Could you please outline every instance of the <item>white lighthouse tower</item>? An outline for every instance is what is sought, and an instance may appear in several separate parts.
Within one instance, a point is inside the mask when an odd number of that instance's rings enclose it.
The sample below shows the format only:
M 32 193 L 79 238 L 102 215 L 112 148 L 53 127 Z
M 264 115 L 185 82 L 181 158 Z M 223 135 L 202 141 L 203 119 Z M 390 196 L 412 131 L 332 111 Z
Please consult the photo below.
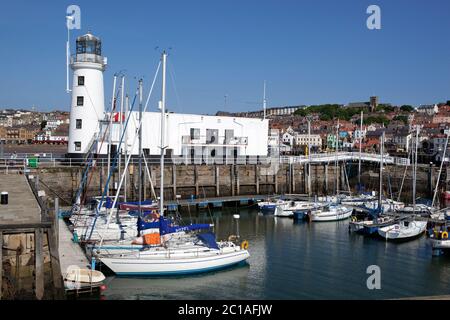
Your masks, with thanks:
M 70 120 L 69 132 L 68 153 L 70 157 L 80 157 L 87 153 L 100 129 L 100 122 L 104 117 L 104 92 L 103 73 L 106 67 L 107 61 L 106 57 L 102 57 L 101 46 L 101 40 L 89 32 L 77 38 L 76 43 L 76 54 L 71 57 L 71 67 L 73 71 L 73 78 Z

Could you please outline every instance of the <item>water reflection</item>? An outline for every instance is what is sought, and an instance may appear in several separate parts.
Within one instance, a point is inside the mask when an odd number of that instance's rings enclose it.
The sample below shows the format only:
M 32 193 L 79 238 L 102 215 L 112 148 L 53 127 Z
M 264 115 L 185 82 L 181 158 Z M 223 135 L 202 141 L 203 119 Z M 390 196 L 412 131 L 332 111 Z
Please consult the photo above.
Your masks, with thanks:
M 368 238 L 348 233 L 348 221 L 315 223 L 295 223 L 290 219 L 261 215 L 255 209 L 240 210 L 239 228 L 242 240 L 248 240 L 250 244 L 249 251 L 251 255 L 249 265 L 213 273 L 190 277 L 150 279 L 108 277 L 106 299 L 287 299 L 377 299 L 444 294 L 448 294 L 450 282 L 450 259 L 445 257 L 433 258 L 431 254 L 431 247 L 426 237 L 403 243 L 387 242 L 381 239 Z M 235 209 L 229 210 L 225 207 L 223 211 L 203 212 L 191 218 L 196 222 L 215 223 L 215 230 L 218 239 L 226 239 L 228 235 L 236 232 Z M 366 286 L 367 277 L 366 270 L 368 266 L 374 264 L 380 266 L 382 290 L 368 290 Z

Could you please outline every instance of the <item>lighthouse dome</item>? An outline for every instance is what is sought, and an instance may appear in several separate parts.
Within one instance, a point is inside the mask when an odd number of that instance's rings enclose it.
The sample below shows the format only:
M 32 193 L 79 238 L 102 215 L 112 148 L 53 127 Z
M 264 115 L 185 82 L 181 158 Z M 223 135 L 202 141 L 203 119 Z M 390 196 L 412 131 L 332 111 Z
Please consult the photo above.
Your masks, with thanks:
M 87 34 L 77 37 L 76 44 L 76 53 L 79 54 L 95 54 L 101 56 L 101 42 L 100 38 L 96 37 L 89 32 Z

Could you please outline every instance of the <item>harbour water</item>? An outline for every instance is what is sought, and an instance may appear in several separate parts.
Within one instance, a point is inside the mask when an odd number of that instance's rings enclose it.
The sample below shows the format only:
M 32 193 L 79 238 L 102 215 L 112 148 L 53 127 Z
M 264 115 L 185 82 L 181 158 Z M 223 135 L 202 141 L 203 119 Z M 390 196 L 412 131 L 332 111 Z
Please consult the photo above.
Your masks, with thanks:
M 348 232 L 348 221 L 315 223 L 294 223 L 292 219 L 258 215 L 258 209 L 241 209 L 239 222 L 241 239 L 250 241 L 249 251 L 251 255 L 248 265 L 202 275 L 172 278 L 128 278 L 108 277 L 106 281 L 107 289 L 104 293 L 104 299 L 391 299 L 409 297 L 450 294 L 450 257 L 432 257 L 431 246 L 426 237 L 403 243 L 387 242 L 381 239 L 368 238 Z M 215 226 L 218 239 L 224 239 L 236 229 L 233 217 L 236 209 L 225 208 L 221 211 L 205 212 L 193 219 L 200 221 L 211 221 L 211 215 Z M 368 276 L 366 270 L 369 265 L 378 265 L 381 270 L 381 289 L 369 290 L 366 283 Z

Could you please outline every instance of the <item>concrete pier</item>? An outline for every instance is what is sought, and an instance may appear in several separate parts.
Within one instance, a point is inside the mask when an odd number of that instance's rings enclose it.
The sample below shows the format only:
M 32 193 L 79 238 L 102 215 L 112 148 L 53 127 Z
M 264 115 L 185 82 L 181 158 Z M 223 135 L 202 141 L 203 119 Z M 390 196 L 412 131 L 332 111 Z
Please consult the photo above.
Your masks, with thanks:
M 9 193 L 8 197 L 9 201 L 8 205 L 0 205 L 0 225 L 14 225 L 40 223 L 41 221 L 41 210 L 35 197 L 24 175 L 16 174 L 8 174 L 6 175 L 1 175 L 0 180 L 0 192 L 5 191 Z
M 63 287 L 57 247 L 56 230 L 38 190 L 38 179 L 31 181 L 27 176 L 16 173 L 11 174 L 1 174 L 0 179 L 0 190 L 8 192 L 8 204 L 0 205 L 0 242 L 1 246 L 0 263 L 0 299 L 32 298 L 39 299 L 63 299 Z M 45 279 L 51 279 L 50 282 L 45 283 Z
M 89 261 L 81 247 L 76 243 L 72 241 L 72 234 L 63 219 L 59 219 L 59 254 L 62 274 L 64 275 L 70 266 L 76 266 L 80 268 L 88 268 L 90 265 Z

